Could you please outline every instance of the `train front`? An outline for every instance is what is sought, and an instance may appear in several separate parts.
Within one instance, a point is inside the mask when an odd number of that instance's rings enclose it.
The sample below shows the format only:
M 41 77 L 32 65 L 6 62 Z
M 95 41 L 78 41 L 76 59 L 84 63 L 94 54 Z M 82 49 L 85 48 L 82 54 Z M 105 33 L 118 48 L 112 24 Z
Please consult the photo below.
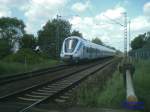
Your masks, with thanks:
M 78 38 L 74 37 L 69 37 L 65 39 L 63 43 L 60 56 L 63 61 L 68 62 L 72 62 L 76 60 L 77 53 L 76 48 L 78 44 L 79 40 Z

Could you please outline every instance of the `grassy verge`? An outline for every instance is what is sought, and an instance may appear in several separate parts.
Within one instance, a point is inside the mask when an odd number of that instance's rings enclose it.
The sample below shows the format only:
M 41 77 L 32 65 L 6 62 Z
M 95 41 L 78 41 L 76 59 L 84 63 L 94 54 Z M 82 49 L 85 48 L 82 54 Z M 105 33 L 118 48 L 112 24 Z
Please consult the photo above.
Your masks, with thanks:
M 91 107 L 109 106 L 113 101 L 115 98 L 116 102 L 117 100 L 115 95 L 119 94 L 123 94 L 123 92 L 119 93 L 117 93 L 119 89 L 119 92 L 123 87 L 121 86 L 123 86 L 122 82 L 120 78 L 121 78 L 119 74 L 120 73 L 114 73 L 116 74 L 112 76 L 112 72 L 116 69 L 115 65 L 112 65 L 107 68 L 104 69 L 98 73 L 93 76 L 93 77 L 88 79 L 87 82 L 82 84 L 79 88 L 75 94 L 75 98 L 73 100 L 79 105 Z M 113 86 L 112 86 L 115 82 L 116 84 Z M 120 85 L 119 87 L 117 86 Z M 101 91 L 104 90 L 103 92 Z M 110 86 L 111 84 L 111 88 Z M 108 87 L 109 85 L 109 89 Z M 108 80 L 110 81 L 107 81 Z
M 39 63 L 33 64 L 25 64 L 14 62 L 8 62 L 0 61 L 0 75 L 1 73 L 0 77 L 4 77 L 9 75 L 13 75 L 17 73 L 20 73 L 30 71 L 36 70 L 44 68 L 50 67 L 59 63 L 59 61 L 55 60 L 46 60 L 44 61 Z
M 125 91 L 124 89 L 122 76 L 118 73 L 120 72 L 116 72 L 111 76 L 113 77 L 108 79 L 110 80 L 106 80 L 109 78 L 104 76 L 102 78 L 102 74 L 105 75 L 109 74 L 110 76 L 110 71 L 109 73 L 105 73 L 108 71 L 104 71 L 104 73 L 101 73 L 99 77 L 98 75 L 94 81 L 94 84 L 93 82 L 89 82 L 85 84 L 81 85 L 81 88 L 79 88 L 75 96 L 76 98 L 76 103 L 79 105 L 91 107 L 113 107 L 117 108 L 121 106 L 122 102 L 125 98 Z
M 24 72 L 31 71 L 39 69 L 45 68 L 58 64 L 59 62 L 58 60 L 54 60 L 49 58 L 46 54 L 38 53 L 30 49 L 26 48 L 25 49 L 21 49 L 16 53 L 11 54 L 5 57 L 0 60 L 0 77 L 6 76 L 11 74 L 12 75 L 18 73 Z
M 123 100 L 124 102 L 125 96 L 125 91 L 123 83 L 123 78 L 117 70 L 113 75 L 112 79 L 111 79 L 105 83 L 107 84 L 105 85 L 104 86 L 105 89 L 100 93 L 99 94 L 97 97 L 97 105 L 101 107 L 106 107 L 119 108 L 121 107 Z
M 145 110 L 148 112 L 150 112 L 150 60 L 139 60 L 134 62 L 135 64 L 136 72 L 135 70 L 134 80 L 135 88 L 137 95 L 139 99 L 139 101 L 144 102 L 145 106 Z
M 126 93 L 125 88 L 123 84 L 123 78 L 121 74 L 117 71 L 111 76 L 113 77 L 108 79 L 110 80 L 104 81 L 103 81 L 102 77 L 97 77 L 95 81 L 94 79 L 94 84 L 90 82 L 87 83 L 81 86 L 77 92 L 75 96 L 76 103 L 79 105 L 92 107 L 115 108 L 122 108 L 123 101 L 125 101 L 126 97 Z M 150 60 L 140 60 L 137 62 L 136 60 L 134 64 L 135 64 L 136 71 L 134 75 L 134 79 L 135 91 L 138 97 L 140 102 L 144 102 L 145 111 L 147 112 L 150 111 L 150 106 L 149 108 L 150 102 Z M 102 72 L 100 75 L 102 74 L 105 75 Z M 100 86 L 103 84 L 103 87 Z M 105 83 L 100 83 L 103 82 Z M 106 73 L 105 71 L 104 73 Z

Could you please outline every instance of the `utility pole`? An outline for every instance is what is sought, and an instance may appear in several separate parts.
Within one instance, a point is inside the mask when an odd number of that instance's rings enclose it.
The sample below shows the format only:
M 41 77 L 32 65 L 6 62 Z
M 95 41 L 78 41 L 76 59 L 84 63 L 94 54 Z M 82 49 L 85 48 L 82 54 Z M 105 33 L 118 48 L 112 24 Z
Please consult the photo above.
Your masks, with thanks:
M 131 34 L 130 29 L 131 31 L 130 27 L 131 21 L 129 20 L 128 24 L 129 22 L 129 34 L 128 38 L 129 44 L 129 52 L 131 48 Z
M 125 55 L 124 53 L 126 59 L 128 55 L 127 52 L 127 13 L 126 12 L 122 13 L 124 14 L 124 51 Z

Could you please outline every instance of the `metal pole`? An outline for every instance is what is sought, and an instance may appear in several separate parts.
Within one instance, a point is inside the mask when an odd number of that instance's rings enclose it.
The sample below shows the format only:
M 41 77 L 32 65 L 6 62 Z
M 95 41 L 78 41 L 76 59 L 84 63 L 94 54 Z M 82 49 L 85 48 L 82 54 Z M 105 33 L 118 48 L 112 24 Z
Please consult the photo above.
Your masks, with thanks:
M 128 36 L 129 40 L 129 52 L 131 48 L 131 36 L 130 29 L 130 25 L 131 21 L 129 21 L 129 38 Z
M 130 30 L 131 32 L 130 25 L 131 21 L 129 19 L 129 28 L 128 41 L 128 49 L 130 52 L 131 48 L 131 34 Z M 129 62 L 131 62 L 131 57 L 129 55 Z
M 127 14 L 128 13 L 124 12 L 124 48 L 125 58 L 127 58 Z
M 127 101 L 130 102 L 137 102 L 138 100 L 135 94 L 135 93 L 132 80 L 131 74 L 129 70 L 126 70 L 126 89 Z

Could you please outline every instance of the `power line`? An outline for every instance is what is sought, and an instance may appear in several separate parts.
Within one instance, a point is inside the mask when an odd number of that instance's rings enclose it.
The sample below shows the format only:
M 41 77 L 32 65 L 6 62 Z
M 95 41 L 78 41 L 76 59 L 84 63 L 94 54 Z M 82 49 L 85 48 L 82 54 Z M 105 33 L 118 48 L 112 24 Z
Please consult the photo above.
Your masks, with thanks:
M 103 16 L 107 17 L 106 18 L 119 25 L 124 26 L 124 25 L 115 20 L 110 18 L 107 16 L 103 14 Z
M 126 12 L 122 13 L 124 14 L 124 24 L 122 24 L 119 22 L 115 20 L 110 18 L 107 16 L 103 14 L 103 16 L 110 20 L 111 21 L 123 27 L 124 27 L 124 54 L 126 58 L 127 56 L 127 13 Z

